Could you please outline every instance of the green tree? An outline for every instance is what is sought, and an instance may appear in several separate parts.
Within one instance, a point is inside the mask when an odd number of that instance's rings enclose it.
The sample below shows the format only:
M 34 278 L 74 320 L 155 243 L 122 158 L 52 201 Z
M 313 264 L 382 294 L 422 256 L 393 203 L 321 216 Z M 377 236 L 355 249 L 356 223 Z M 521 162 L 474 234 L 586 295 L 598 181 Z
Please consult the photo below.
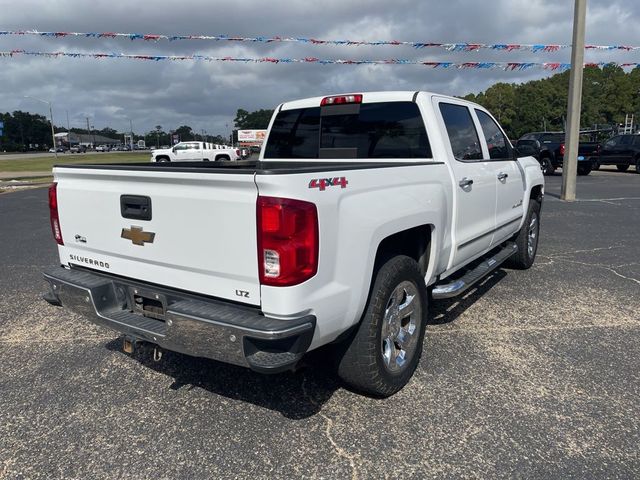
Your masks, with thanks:
M 243 109 L 238 109 L 234 122 L 235 129 L 265 129 L 267 128 L 274 110 L 269 110 L 263 109 L 251 112 L 249 112 Z

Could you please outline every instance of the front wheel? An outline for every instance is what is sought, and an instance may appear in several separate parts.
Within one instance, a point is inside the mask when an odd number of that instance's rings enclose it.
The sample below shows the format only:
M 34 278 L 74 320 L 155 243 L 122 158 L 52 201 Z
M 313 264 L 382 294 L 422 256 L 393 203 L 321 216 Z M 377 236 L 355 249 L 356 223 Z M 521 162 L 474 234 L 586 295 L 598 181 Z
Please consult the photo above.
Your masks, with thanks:
M 541 162 L 542 171 L 545 176 L 553 175 L 555 171 L 555 169 L 551 161 L 551 159 L 547 157 L 542 159 Z
M 616 166 L 618 170 L 619 171 L 624 172 L 628 170 L 629 169 L 629 165 L 618 165 Z
M 419 363 L 427 320 L 427 294 L 423 276 L 416 261 L 406 256 L 396 256 L 387 261 L 378 271 L 363 318 L 357 329 L 343 347 L 338 366 L 338 375 L 351 387 L 377 397 L 387 397 L 397 392 L 407 384 Z
M 636 172 L 636 173 L 640 174 L 640 158 L 639 156 L 636 160 L 635 168 Z
M 524 270 L 530 268 L 534 263 L 537 251 L 539 238 L 540 226 L 540 214 L 541 206 L 538 201 L 531 199 L 529 205 L 526 218 L 515 240 L 519 250 L 504 264 L 511 268 Z

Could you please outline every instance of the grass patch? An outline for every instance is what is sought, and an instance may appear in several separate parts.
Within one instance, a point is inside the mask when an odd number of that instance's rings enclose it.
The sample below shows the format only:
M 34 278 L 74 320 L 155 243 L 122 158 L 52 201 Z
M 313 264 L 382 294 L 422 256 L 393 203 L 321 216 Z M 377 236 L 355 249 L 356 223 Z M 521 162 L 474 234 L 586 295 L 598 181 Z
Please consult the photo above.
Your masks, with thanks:
M 25 158 L 10 160 L 0 160 L 0 172 L 41 172 L 50 171 L 54 165 L 75 164 L 125 163 L 131 163 L 146 162 L 150 160 L 150 151 L 144 151 L 133 153 L 129 152 L 121 153 L 74 154 L 59 154 L 57 159 L 54 157 L 47 157 Z
M 43 177 L 15 177 L 10 180 L 15 180 L 23 182 L 27 182 L 36 184 L 41 183 L 51 183 L 53 180 L 53 176 L 47 176 Z

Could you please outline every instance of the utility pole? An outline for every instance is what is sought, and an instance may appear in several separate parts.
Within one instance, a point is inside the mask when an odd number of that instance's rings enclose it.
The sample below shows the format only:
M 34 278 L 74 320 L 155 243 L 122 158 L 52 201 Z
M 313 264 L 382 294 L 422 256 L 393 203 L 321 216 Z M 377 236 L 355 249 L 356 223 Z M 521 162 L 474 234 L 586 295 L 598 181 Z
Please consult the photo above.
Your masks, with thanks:
M 68 110 L 66 110 L 67 124 L 67 140 L 68 146 L 70 149 L 71 145 L 71 134 L 70 129 L 69 114 Z
M 130 148 L 132 152 L 133 150 L 133 132 L 132 121 L 129 117 L 130 127 Z
M 48 104 L 49 108 L 51 127 L 52 140 L 53 144 L 54 154 L 57 160 L 57 150 L 55 138 L 55 134 L 53 121 L 52 108 L 52 102 L 51 102 L 34 97 L 24 95 L 26 96 L 23 97 L 38 101 L 42 103 Z
M 87 136 L 90 137 L 91 133 L 90 126 L 89 117 L 86 117 L 87 125 Z
M 577 162 L 579 138 L 582 92 L 584 62 L 585 40 L 586 8 L 587 0 L 575 0 L 572 49 L 568 107 L 568 119 L 565 137 L 565 143 L 566 149 L 563 161 L 563 173 L 561 199 L 570 202 L 575 201 L 576 195 Z

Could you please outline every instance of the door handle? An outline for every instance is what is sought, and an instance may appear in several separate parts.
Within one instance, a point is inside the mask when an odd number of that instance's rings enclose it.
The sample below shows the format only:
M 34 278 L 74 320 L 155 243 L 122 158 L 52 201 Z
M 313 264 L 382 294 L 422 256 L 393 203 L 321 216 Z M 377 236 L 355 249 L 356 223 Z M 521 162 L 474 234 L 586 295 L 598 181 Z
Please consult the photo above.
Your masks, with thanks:
M 463 179 L 459 181 L 459 186 L 463 188 L 471 186 L 474 182 L 473 180 L 466 177 L 463 178 Z
M 503 173 L 502 172 L 497 176 L 498 180 L 503 181 L 507 179 L 509 174 Z

